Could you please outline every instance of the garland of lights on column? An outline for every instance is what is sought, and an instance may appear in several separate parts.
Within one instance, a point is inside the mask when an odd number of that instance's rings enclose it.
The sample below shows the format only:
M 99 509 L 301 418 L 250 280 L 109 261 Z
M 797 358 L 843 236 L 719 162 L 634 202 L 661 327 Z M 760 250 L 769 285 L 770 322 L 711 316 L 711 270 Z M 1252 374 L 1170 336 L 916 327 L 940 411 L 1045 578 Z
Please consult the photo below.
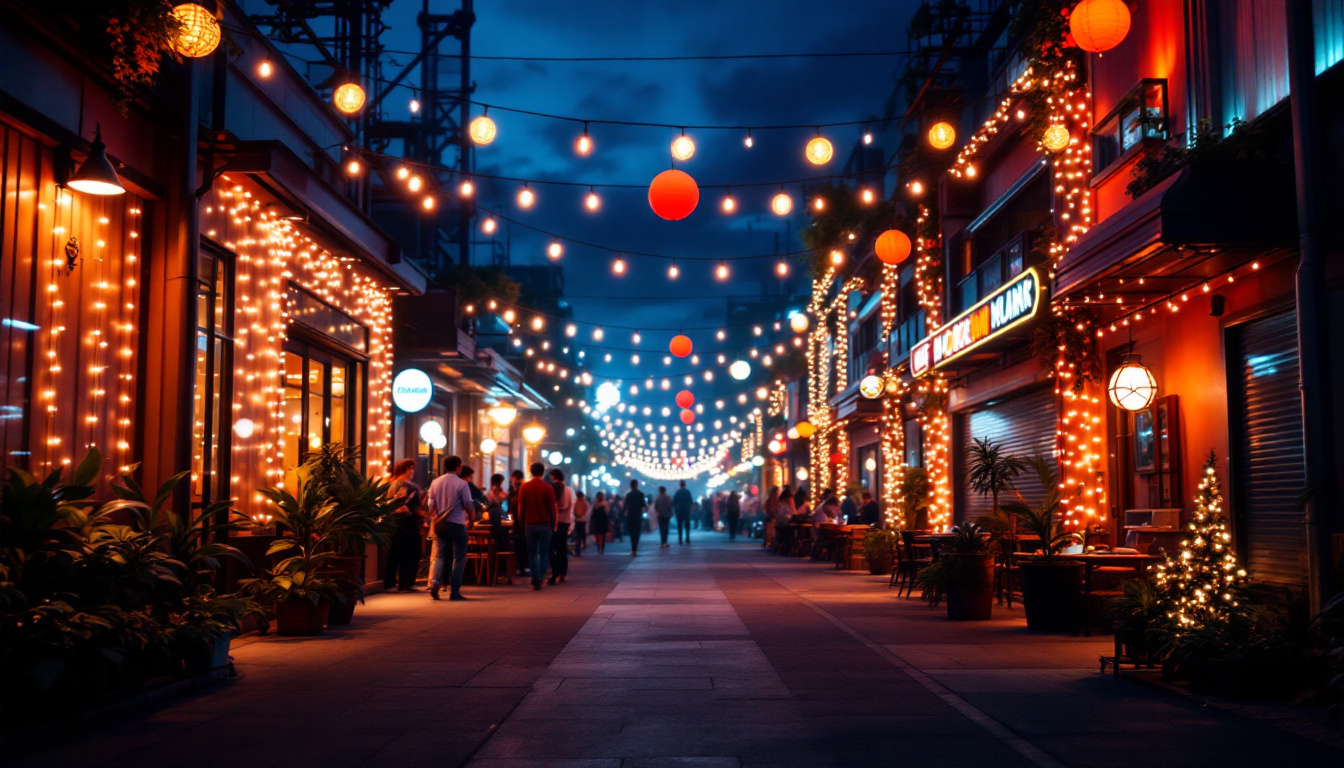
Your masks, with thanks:
M 806 352 L 809 391 L 807 419 L 815 429 L 809 440 L 809 471 L 815 487 L 823 488 L 830 487 L 843 488 L 848 479 L 848 435 L 835 422 L 828 404 L 831 393 L 842 391 L 848 383 L 848 374 L 844 365 L 836 366 L 832 383 L 832 357 L 838 360 L 847 360 L 848 333 L 832 333 L 830 326 L 839 312 L 839 321 L 844 331 L 843 313 L 849 293 L 862 287 L 862 278 L 851 277 L 842 285 L 834 298 L 827 302 L 836 278 L 836 269 L 832 266 L 819 278 L 813 279 L 812 292 L 807 311 L 815 320 L 809 336 Z M 845 461 L 837 464 L 834 477 L 831 470 L 832 436 L 839 432 L 834 451 L 841 454 Z

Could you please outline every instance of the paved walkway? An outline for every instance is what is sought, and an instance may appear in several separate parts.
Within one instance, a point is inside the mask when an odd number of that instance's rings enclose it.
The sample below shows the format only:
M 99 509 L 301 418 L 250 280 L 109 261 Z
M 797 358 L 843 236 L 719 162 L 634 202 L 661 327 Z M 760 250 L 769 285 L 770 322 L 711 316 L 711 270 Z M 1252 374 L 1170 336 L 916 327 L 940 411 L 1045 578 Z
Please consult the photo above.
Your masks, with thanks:
M 1265 726 L 1164 696 L 1097 673 L 1096 658 L 1110 639 L 1026 633 L 1019 610 L 997 609 L 991 623 L 954 624 L 916 600 L 895 600 L 882 578 L 836 571 L 815 563 L 766 556 L 752 543 L 697 532 L 697 544 L 630 556 L 620 544 L 572 562 L 570 583 L 534 593 L 524 586 L 466 590 L 473 601 L 431 603 L 424 594 L 375 596 L 359 609 L 354 627 L 307 640 L 268 638 L 242 645 L 233 653 L 242 678 L 125 722 L 110 724 L 55 751 L 24 756 L 13 765 L 95 765 L 476 766 L 480 768 L 621 768 L 675 766 L 1126 766 L 1342 765 L 1344 754 Z

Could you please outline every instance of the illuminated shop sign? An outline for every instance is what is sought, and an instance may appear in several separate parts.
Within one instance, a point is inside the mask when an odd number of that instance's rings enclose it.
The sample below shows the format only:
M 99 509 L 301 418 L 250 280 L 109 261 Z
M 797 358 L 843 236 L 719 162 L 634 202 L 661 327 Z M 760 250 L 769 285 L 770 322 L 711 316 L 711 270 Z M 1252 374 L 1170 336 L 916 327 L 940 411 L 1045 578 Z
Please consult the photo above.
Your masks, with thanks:
M 403 370 L 397 374 L 393 381 L 392 388 L 392 395 L 395 405 L 404 412 L 413 413 L 424 409 L 429 403 L 433 395 L 433 385 L 429 376 L 419 369 L 409 368 Z
M 911 371 L 914 376 L 923 376 L 932 369 L 942 367 L 998 337 L 1020 324 L 1035 317 L 1042 303 L 1042 286 L 1039 274 L 1035 268 L 1029 268 L 949 322 L 940 327 L 913 347 L 910 358 Z

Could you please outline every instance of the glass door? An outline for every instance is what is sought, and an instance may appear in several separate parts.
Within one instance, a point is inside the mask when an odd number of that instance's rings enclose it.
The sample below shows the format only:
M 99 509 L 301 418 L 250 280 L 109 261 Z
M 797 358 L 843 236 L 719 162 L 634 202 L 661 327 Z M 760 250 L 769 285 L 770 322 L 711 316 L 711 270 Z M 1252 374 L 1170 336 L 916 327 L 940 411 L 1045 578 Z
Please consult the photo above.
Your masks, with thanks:
M 363 363 L 297 340 L 286 342 L 283 416 L 286 429 L 284 447 L 286 465 L 292 467 L 302 462 L 305 455 L 327 444 L 338 442 L 345 446 L 362 445 L 361 435 L 364 416 L 362 397 Z

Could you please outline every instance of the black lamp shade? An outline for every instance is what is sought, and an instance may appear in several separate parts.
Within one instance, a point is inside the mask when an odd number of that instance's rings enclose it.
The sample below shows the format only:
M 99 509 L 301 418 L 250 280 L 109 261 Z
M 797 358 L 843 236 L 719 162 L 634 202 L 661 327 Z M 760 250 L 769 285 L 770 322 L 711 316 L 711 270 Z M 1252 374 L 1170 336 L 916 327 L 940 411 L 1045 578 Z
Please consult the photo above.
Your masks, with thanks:
M 126 191 L 106 154 L 106 147 L 101 138 L 100 130 L 97 130 L 89 154 L 65 185 L 82 193 L 96 195 L 121 195 Z

